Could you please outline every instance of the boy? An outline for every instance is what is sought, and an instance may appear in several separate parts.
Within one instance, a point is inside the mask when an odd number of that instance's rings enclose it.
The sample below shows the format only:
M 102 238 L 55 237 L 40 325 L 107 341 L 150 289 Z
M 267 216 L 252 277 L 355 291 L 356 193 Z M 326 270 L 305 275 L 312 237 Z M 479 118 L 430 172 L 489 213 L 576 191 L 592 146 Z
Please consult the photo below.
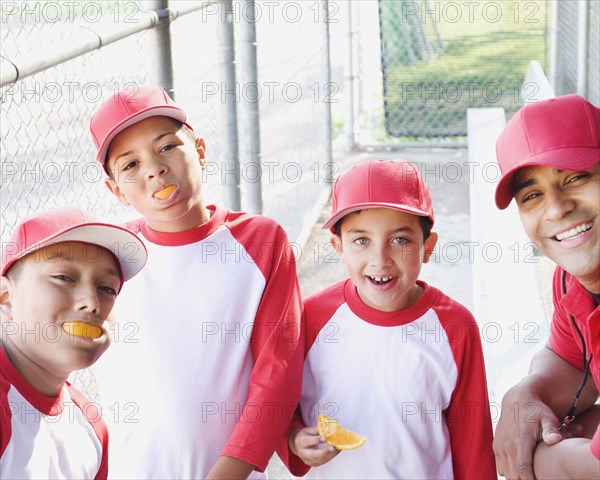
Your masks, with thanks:
M 500 476 L 525 479 L 562 478 L 567 479 L 596 478 L 600 477 L 600 407 L 596 404 L 599 398 L 600 374 L 600 109 L 578 95 L 567 95 L 523 106 L 509 122 L 496 143 L 497 160 L 502 173 L 495 195 L 497 208 L 506 209 L 514 197 L 525 232 L 538 246 L 541 252 L 557 264 L 552 285 L 554 308 L 548 345 L 532 359 L 528 375 L 504 395 L 494 444 Z
M 132 206 L 143 217 L 128 226 L 144 238 L 149 250 L 149 261 L 144 273 L 125 289 L 119 306 L 133 323 L 120 327 L 132 337 L 111 350 L 96 369 L 101 396 L 108 405 L 118 405 L 122 413 L 111 426 L 111 474 L 123 478 L 245 478 L 253 472 L 258 478 L 287 430 L 300 391 L 303 348 L 300 335 L 301 302 L 293 254 L 284 231 L 274 220 L 206 205 L 202 197 L 202 175 L 206 145 L 202 138 L 195 138 L 184 113 L 159 86 L 143 86 L 133 93 L 125 90 L 108 98 L 93 115 L 90 127 L 98 152 L 97 158 L 109 176 L 105 184 L 121 203 Z M 118 367 L 126 381 L 119 385 L 109 372 Z
M 477 326 L 470 312 L 435 288 L 418 279 L 422 264 L 428 261 L 437 240 L 437 233 L 431 232 L 434 216 L 430 195 L 415 166 L 406 161 L 364 161 L 341 175 L 334 185 L 332 217 L 323 225 L 333 233 L 332 241 L 351 277 L 305 299 L 306 356 L 300 405 L 304 425 L 314 425 L 320 412 L 339 420 L 341 425 L 366 437 L 366 443 L 358 449 L 335 456 L 338 452 L 324 444 L 315 426 L 293 430 L 289 439 L 290 449 L 309 465 L 319 466 L 308 473 L 313 478 L 496 479 L 492 447 L 492 433 L 483 356 Z M 292 474 L 303 474 L 309 469 L 291 456 Z
M 0 299 L 2 334 L 0 344 L 0 477 L 8 478 L 107 478 L 108 437 L 105 425 L 95 404 L 91 403 L 66 380 L 70 373 L 91 366 L 109 346 L 108 317 L 123 283 L 137 274 L 146 261 L 145 247 L 134 234 L 118 226 L 100 223 L 89 213 L 74 207 L 65 207 L 34 214 L 18 225 L 10 242 L 4 245 L 0 283 Z

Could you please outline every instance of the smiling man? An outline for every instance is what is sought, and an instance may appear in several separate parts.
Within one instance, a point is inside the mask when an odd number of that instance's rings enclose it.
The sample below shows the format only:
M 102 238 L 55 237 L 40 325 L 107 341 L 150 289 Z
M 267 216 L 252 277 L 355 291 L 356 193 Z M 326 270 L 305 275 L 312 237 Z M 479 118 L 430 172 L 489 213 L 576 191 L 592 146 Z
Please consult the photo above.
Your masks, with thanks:
M 524 106 L 508 123 L 498 140 L 496 148 L 498 162 L 503 175 L 496 189 L 496 206 L 504 210 L 514 197 L 525 232 L 537 245 L 541 252 L 557 264 L 553 282 L 554 312 L 547 346 L 533 358 L 528 376 L 508 391 L 502 402 L 502 413 L 496 431 L 494 446 L 499 474 L 511 479 L 554 478 L 600 478 L 600 411 L 595 402 L 599 399 L 600 371 L 600 236 L 599 228 L 600 194 L 600 110 L 578 95 L 568 95 Z

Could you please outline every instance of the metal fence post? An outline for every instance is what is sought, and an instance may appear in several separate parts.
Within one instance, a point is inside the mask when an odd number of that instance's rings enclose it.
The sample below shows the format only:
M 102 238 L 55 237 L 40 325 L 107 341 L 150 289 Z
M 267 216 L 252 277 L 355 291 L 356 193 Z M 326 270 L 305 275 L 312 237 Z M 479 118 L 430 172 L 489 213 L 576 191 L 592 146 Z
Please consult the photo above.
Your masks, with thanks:
M 241 178 L 242 182 L 244 199 L 244 210 L 250 213 L 261 214 L 263 209 L 262 200 L 262 172 L 260 138 L 259 106 L 260 90 L 258 83 L 256 44 L 256 9 L 254 0 L 244 0 L 241 4 L 240 22 L 236 27 L 236 71 L 237 79 L 240 85 L 239 124 L 239 133 L 242 140 L 239 146 L 240 163 L 242 170 Z
M 169 0 L 148 0 L 147 5 L 148 9 L 155 11 L 159 19 L 157 26 L 152 31 L 152 36 L 153 48 L 157 52 L 155 68 L 155 82 L 159 85 L 173 98 L 175 99 L 173 69 L 173 63 L 171 47 L 171 31 L 170 26 L 172 18 L 169 8 Z
M 558 26 L 558 5 L 556 1 L 550 2 L 550 14 L 548 23 L 549 27 L 549 58 L 548 65 L 549 71 L 548 78 L 551 85 L 555 92 L 557 91 L 557 52 L 558 42 L 557 38 Z
M 325 74 L 325 91 L 328 92 L 331 85 L 330 47 L 329 28 L 329 4 L 328 0 L 322 0 L 321 5 L 323 12 L 323 18 L 324 26 L 322 30 L 324 39 L 323 40 L 325 47 L 324 54 L 322 57 L 322 67 Z M 329 97 L 325 96 L 325 105 L 323 109 L 323 119 L 325 130 L 325 139 L 327 174 L 325 178 L 331 181 L 333 172 L 332 155 L 332 136 L 331 113 L 331 105 Z
M 354 83 L 355 79 L 354 72 L 354 64 L 353 60 L 354 54 L 354 30 L 352 16 L 352 4 L 350 0 L 345 1 L 347 29 L 346 31 L 347 41 L 346 46 L 347 50 L 346 61 L 344 67 L 345 71 L 344 80 L 344 84 L 346 107 L 344 130 L 347 150 L 353 150 L 356 148 L 355 135 L 355 117 L 354 94 Z
M 588 38 L 589 26 L 588 22 L 589 0 L 579 0 L 578 7 L 578 25 L 577 48 L 577 93 L 583 97 L 587 97 L 587 74 L 588 70 L 587 66 L 588 58 Z
M 224 159 L 222 166 L 223 170 L 221 177 L 224 181 L 224 202 L 226 207 L 233 210 L 241 210 L 240 182 L 239 154 L 236 104 L 237 100 L 237 89 L 234 60 L 235 56 L 233 24 L 234 18 L 233 5 L 231 0 L 225 0 L 218 5 L 221 10 L 220 24 L 217 29 L 217 47 L 218 57 L 217 74 L 221 91 L 221 100 L 222 106 L 218 112 L 218 128 L 221 134 L 221 141 L 220 146 L 221 154 Z

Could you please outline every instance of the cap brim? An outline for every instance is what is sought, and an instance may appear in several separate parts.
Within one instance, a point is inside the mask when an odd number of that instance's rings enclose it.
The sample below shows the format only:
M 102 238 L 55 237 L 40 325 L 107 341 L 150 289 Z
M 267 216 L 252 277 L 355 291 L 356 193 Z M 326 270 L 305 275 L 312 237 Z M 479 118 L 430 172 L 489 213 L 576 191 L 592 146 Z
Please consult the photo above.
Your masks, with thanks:
M 81 242 L 102 247 L 110 251 L 115 257 L 118 262 L 123 281 L 129 280 L 141 270 L 147 261 L 147 250 L 142 241 L 132 232 L 116 225 L 97 222 L 71 227 L 28 247 L 20 253 L 18 257 L 4 266 L 2 274 L 6 272 L 14 262 L 23 257 L 42 248 L 62 242 Z
M 419 216 L 429 217 L 428 213 L 422 210 L 409 207 L 403 207 L 396 204 L 384 203 L 365 203 L 361 204 L 356 204 L 341 210 L 327 220 L 322 227 L 322 229 L 329 229 L 332 233 L 336 233 L 334 228 L 336 223 L 345 216 L 350 213 L 366 209 L 381 208 L 388 208 Z
M 99 149 L 97 154 L 96 159 L 102 166 L 105 172 L 108 173 L 106 167 L 106 155 L 111 142 L 122 131 L 132 125 L 148 118 L 156 116 L 163 116 L 172 118 L 184 124 L 193 131 L 191 126 L 186 121 L 186 114 L 179 107 L 160 105 L 162 106 L 154 106 L 137 112 L 126 118 L 114 126 L 105 138 L 103 143 Z
M 569 147 L 541 153 L 514 164 L 501 178 L 496 188 L 495 195 L 495 202 L 497 207 L 502 210 L 506 209 L 514 197 L 513 190 L 514 177 L 519 169 L 531 166 L 540 166 L 557 168 L 562 170 L 575 171 L 584 170 L 590 168 L 600 162 L 600 147 Z

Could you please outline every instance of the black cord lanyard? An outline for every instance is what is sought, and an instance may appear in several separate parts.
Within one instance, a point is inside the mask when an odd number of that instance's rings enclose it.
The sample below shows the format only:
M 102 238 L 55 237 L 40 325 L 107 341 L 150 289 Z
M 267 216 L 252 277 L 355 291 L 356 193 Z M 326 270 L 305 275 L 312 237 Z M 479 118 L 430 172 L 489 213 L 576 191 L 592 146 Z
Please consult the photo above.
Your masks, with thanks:
M 584 376 L 582 381 L 575 394 L 575 401 L 567 414 L 563 419 L 558 431 L 562 430 L 575 419 L 575 412 L 577 407 L 577 403 L 581 393 L 587 381 L 589 374 L 589 369 L 593 354 L 591 352 L 588 359 L 586 345 L 582 334 L 574 319 L 573 315 L 569 314 L 570 320 L 574 327 L 581 341 L 582 347 L 582 360 L 584 367 Z M 562 287 L 563 297 L 566 293 L 566 272 L 563 270 L 562 279 Z

